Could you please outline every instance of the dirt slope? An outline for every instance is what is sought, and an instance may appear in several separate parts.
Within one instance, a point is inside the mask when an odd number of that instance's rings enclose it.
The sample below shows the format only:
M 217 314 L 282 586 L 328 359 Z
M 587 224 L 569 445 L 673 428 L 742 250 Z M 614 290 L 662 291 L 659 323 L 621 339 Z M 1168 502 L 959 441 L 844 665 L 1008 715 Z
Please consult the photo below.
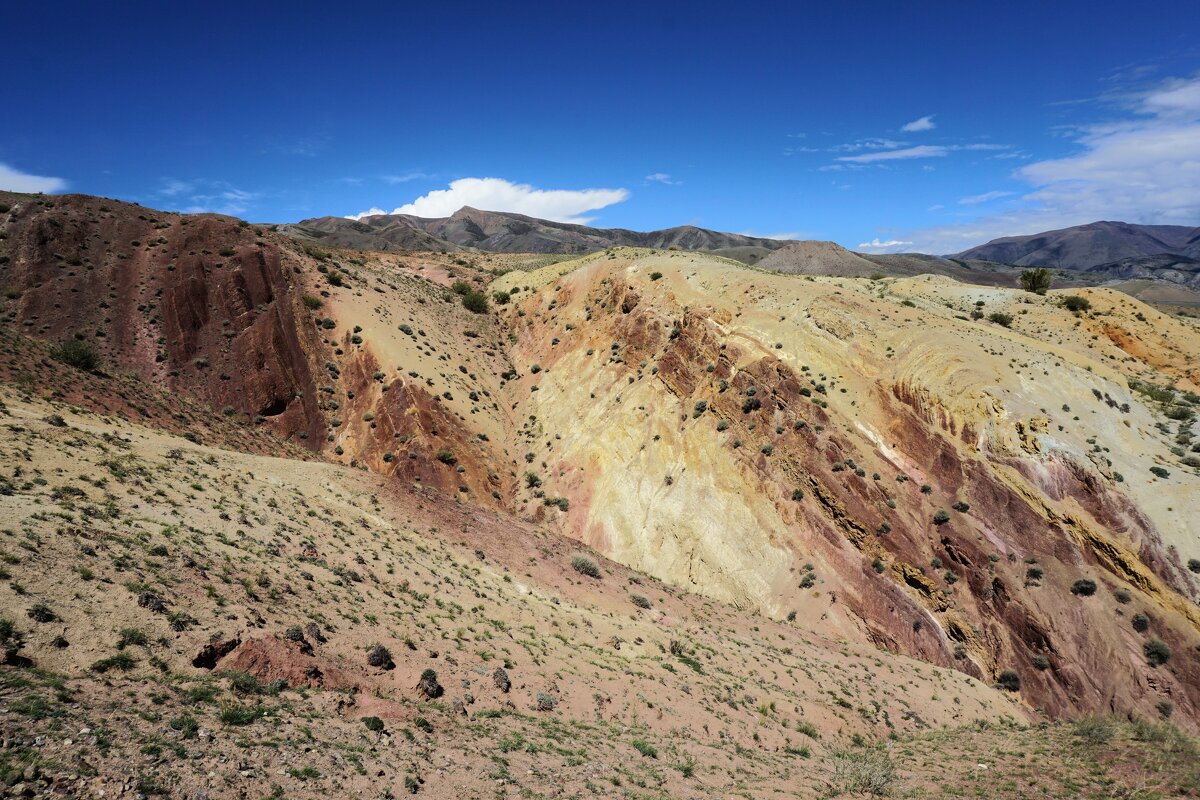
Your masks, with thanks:
M 0 218 L 0 426 L 0 538 L 5 646 L 0 721 L 18 745 L 0 759 L 0 775 L 61 793 L 140 791 L 238 796 L 275 782 L 284 796 L 415 790 L 441 796 L 603 794 L 609 786 L 644 797 L 829 792 L 846 784 L 846 763 L 906 764 L 905 786 L 928 785 L 929 771 L 877 743 L 892 735 L 925 753 L 924 726 L 1007 723 L 1021 737 L 1023 721 L 1098 712 L 1172 720 L 1193 731 L 1200 716 L 1200 584 L 1189 562 L 1200 554 L 1192 527 L 1200 479 L 1191 426 L 1200 374 L 1198 329 L 1109 289 L 1073 289 L 1042 297 L 933 276 L 868 280 L 773 274 L 705 254 L 613 248 L 578 260 L 474 253 L 356 253 L 304 243 L 227 218 L 173 216 L 97 198 L 6 196 Z M 1114 766 L 1151 739 L 1193 752 L 1155 727 L 1120 733 Z M 92 372 L 68 366 L 54 344 L 83 341 L 100 361 Z M 444 693 L 424 698 L 415 688 L 424 669 L 436 670 Z M 392 666 L 367 663 L 374 643 L 389 650 Z M 494 667 L 503 665 L 513 685 L 501 691 Z
M 1050 298 L 932 278 L 874 282 L 765 275 L 694 255 L 621 251 L 497 280 L 497 288 L 523 287 L 506 313 L 518 336 L 512 359 L 525 388 L 518 409 L 543 494 L 570 501 L 560 529 L 618 560 L 703 593 L 782 617 L 791 612 L 856 641 L 868 641 L 993 680 L 1004 669 L 1020 672 L 1023 697 L 1045 710 L 1152 708 L 1168 697 L 1185 717 L 1197 709 L 1198 584 L 1184 563 L 1200 549 L 1189 524 L 1200 479 L 1171 449 L 1176 435 L 1159 405 L 1130 389 L 1129 378 L 1193 387 L 1200 342 L 1196 330 L 1112 291 L 1088 290 L 1094 310 L 1077 318 Z M 1149 665 L 1141 652 L 1146 639 L 1128 621 L 1137 612 L 1154 618 L 1153 635 L 1169 642 L 1179 661 L 1166 671 Z M 1014 316 L 1010 328 L 968 315 L 975 309 Z M 1096 582 L 1095 597 L 1071 592 L 1080 580 Z M 539 519 L 544 509 L 533 496 L 523 512 Z

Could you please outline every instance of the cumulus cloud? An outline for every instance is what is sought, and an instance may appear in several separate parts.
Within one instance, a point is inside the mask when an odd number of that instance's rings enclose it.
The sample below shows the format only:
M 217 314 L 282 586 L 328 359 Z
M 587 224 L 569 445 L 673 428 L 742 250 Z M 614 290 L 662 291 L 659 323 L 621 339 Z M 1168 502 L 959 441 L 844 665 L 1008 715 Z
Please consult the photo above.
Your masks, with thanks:
M 977 205 L 986 203 L 996 199 L 1011 196 L 1015 192 L 995 190 L 975 195 L 969 196 L 961 198 L 958 202 L 964 205 Z
M 0 189 L 16 192 L 27 193 L 51 193 L 63 191 L 67 186 L 67 182 L 60 178 L 35 175 L 24 173 L 3 163 L 0 163 Z
M 872 163 L 884 161 L 921 158 L 942 157 L 948 154 L 949 148 L 942 146 L 922 145 L 907 148 L 877 151 L 850 156 L 840 156 L 837 161 L 856 163 Z
M 904 241 L 895 239 L 882 241 L 877 237 L 871 241 L 858 244 L 858 249 L 863 251 L 874 252 L 896 251 L 899 248 L 913 244 L 913 241 Z
M 1018 168 L 1013 177 L 1030 185 L 1018 208 L 965 223 L 914 230 L 910 235 L 924 252 L 956 252 L 1001 236 L 1029 234 L 1101 220 L 1119 220 L 1133 223 L 1196 225 L 1200 220 L 1200 74 L 1187 78 L 1175 78 L 1125 98 L 1123 118 L 1085 125 L 1077 129 L 1074 152 L 1063 157 L 1030 163 Z
M 928 115 L 910 122 L 902 126 L 901 130 L 905 132 L 919 132 L 928 131 L 937 127 L 933 120 L 933 115 Z
M 465 206 L 491 211 L 511 212 L 554 221 L 581 224 L 585 224 L 594 219 L 584 214 L 624 201 L 630 194 L 624 189 L 543 190 L 527 184 L 516 184 L 501 178 L 463 178 L 450 183 L 448 189 L 434 190 L 389 212 L 376 207 L 346 218 L 355 219 L 384 213 L 413 215 L 423 217 L 446 217 Z

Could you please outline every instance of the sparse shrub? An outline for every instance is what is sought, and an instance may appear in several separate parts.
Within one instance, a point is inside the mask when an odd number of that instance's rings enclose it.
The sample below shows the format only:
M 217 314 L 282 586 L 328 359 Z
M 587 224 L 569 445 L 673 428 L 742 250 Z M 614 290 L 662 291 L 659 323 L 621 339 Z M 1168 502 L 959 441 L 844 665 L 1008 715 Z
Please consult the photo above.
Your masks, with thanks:
M 638 739 L 632 741 L 631 744 L 643 757 L 657 759 L 658 755 L 657 749 L 651 744 L 643 740 Z
M 149 640 L 148 634 L 143 630 L 136 628 L 125 628 L 120 631 L 119 638 L 116 647 L 121 650 L 128 646 L 144 646 L 148 644 Z
M 417 685 L 418 690 L 428 699 L 435 699 L 441 696 L 444 692 L 443 686 L 439 683 L 437 673 L 432 669 L 425 669 L 421 675 Z
M 198 720 L 190 714 L 184 714 L 171 720 L 169 724 L 172 729 L 181 733 L 183 739 L 188 739 L 195 738 L 200 727 Z
M 1143 644 L 1143 650 L 1146 658 L 1149 664 L 1154 667 L 1162 666 L 1168 662 L 1172 654 L 1169 646 L 1161 640 L 1155 638 L 1147 641 Z
M 462 304 L 468 311 L 478 314 L 483 314 L 487 312 L 489 307 L 488 299 L 482 292 L 471 290 L 462 296 Z
M 363 718 L 363 722 L 367 730 L 378 733 L 383 731 L 385 727 L 384 723 L 378 716 L 368 716 Z
M 457 463 L 457 459 L 453 451 L 446 449 L 442 449 L 437 452 L 435 457 L 436 457 L 438 461 L 444 464 L 451 465 Z
M 863 749 L 835 751 L 831 754 L 835 791 L 839 793 L 858 794 L 881 797 L 890 794 L 895 780 L 895 767 L 886 749 L 878 746 Z
M 1005 670 L 1000 673 L 997 680 L 997 685 L 1001 688 L 1013 692 L 1020 691 L 1021 681 L 1019 674 L 1012 670 Z
M 368 650 L 367 657 L 367 661 L 368 665 L 376 668 L 381 668 L 387 670 L 393 669 L 395 665 L 391 653 L 386 647 L 381 644 L 375 644 Z
M 318 310 L 323 307 L 324 303 L 323 300 L 317 297 L 306 294 L 302 296 L 303 305 L 310 310 Z
M 1034 654 L 1031 660 L 1036 669 L 1043 670 L 1049 669 L 1051 665 L 1049 658 L 1043 654 Z
M 1134 614 L 1131 619 L 1131 625 L 1135 631 L 1140 633 L 1148 630 L 1150 626 L 1150 620 L 1148 616 L 1140 612 Z
M 1187 564 L 1187 568 L 1194 573 L 1200 574 L 1200 559 L 1193 558 L 1188 560 Z
M 1091 307 L 1090 302 L 1087 298 L 1077 295 L 1067 295 L 1061 299 L 1062 306 L 1073 313 L 1077 313 L 1089 310 Z
M 48 605 L 43 602 L 37 602 L 27 610 L 27 616 L 32 620 L 39 623 L 48 623 L 57 620 L 57 616 Z
M 260 704 L 243 704 L 234 702 L 222 705 L 218 717 L 222 723 L 231 726 L 244 726 L 252 723 L 266 715 L 266 708 Z
M 932 520 L 935 525 L 940 525 L 944 524 L 950 520 L 949 514 L 944 509 L 940 509 L 933 515 Z
M 1043 268 L 1036 268 L 1023 271 L 1020 277 L 1020 282 L 1021 286 L 1025 291 L 1044 296 L 1051 287 L 1053 279 L 1050 270 Z
M 105 673 L 111 670 L 127 671 L 133 668 L 137 663 L 136 658 L 124 652 L 120 652 L 108 658 L 98 660 L 91 665 L 91 670 L 98 673 Z
M 649 277 L 651 281 L 656 281 L 662 278 L 663 274 L 661 272 L 655 271 L 650 273 Z
M 93 346 L 82 340 L 73 338 L 62 343 L 51 351 L 51 356 L 58 361 L 85 372 L 95 372 L 100 366 L 99 356 Z
M 10 665 L 19 664 L 22 658 L 19 654 L 25 643 L 22 635 L 16 627 L 15 623 L 8 619 L 0 619 L 0 663 Z
M 582 554 L 577 554 L 571 557 L 571 565 L 574 570 L 579 573 L 586 576 L 598 579 L 602 576 L 599 567 L 595 561 L 588 557 Z
M 1164 479 L 1169 478 L 1170 472 L 1164 468 L 1157 466 L 1152 466 L 1149 471 L 1157 477 Z
M 989 320 L 994 323 L 1005 327 L 1009 327 L 1013 320 L 1012 315 L 1002 312 L 997 311 L 988 315 Z
M 962 513 L 966 513 L 970 507 L 967 503 L 960 501 L 953 503 L 952 508 L 956 511 Z
M 1098 745 L 1107 743 L 1114 736 L 1115 728 L 1110 717 L 1091 715 L 1078 720 L 1074 725 L 1074 734 L 1089 745 Z
M 1091 596 L 1095 594 L 1097 587 L 1095 581 L 1088 579 L 1078 579 L 1072 584 L 1071 589 L 1072 594 L 1079 596 Z
M 630 597 L 630 601 L 636 606 L 643 609 L 650 609 L 652 606 L 651 601 L 647 598 L 641 595 L 633 594 Z
M 493 674 L 493 682 L 497 689 L 504 693 L 509 693 L 512 683 L 507 671 L 502 667 L 497 667 Z

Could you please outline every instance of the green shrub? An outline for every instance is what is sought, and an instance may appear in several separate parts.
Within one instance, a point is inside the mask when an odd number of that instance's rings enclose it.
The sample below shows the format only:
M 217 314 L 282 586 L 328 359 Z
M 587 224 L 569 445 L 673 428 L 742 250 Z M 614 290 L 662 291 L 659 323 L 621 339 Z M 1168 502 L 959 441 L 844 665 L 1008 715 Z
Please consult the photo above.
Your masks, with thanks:
M 1170 648 L 1164 641 L 1157 639 L 1150 639 L 1144 643 L 1143 648 L 1144 653 L 1147 660 L 1150 665 L 1156 667 L 1161 666 L 1169 661 L 1171 654 Z
M 1095 581 L 1088 579 L 1079 579 L 1074 582 L 1071 587 L 1071 593 L 1080 596 L 1091 596 L 1095 594 L 1097 587 Z
M 653 271 L 655 272 L 651 272 L 649 276 L 651 281 L 656 281 L 662 278 L 663 274 L 657 271 Z
M 933 515 L 932 520 L 935 525 L 940 525 L 944 524 L 950 520 L 949 514 L 944 509 L 940 509 Z
M 1025 291 L 1041 295 L 1045 295 L 1052 285 L 1052 275 L 1048 269 L 1042 268 L 1036 268 L 1023 271 L 1020 277 L 1020 282 L 1022 287 Z
M 579 573 L 597 579 L 601 577 L 600 569 L 595 561 L 583 554 L 577 554 L 571 557 L 571 565 L 574 570 Z
M 1087 744 L 1098 745 L 1107 743 L 1114 735 L 1115 729 L 1112 719 L 1108 717 L 1096 715 L 1091 715 L 1081 719 L 1074 724 L 1074 734 Z
M 74 338 L 66 341 L 52 350 L 51 354 L 54 359 L 80 370 L 87 372 L 94 372 L 99 368 L 100 364 L 99 356 L 95 349 L 87 342 Z
M 1012 315 L 1002 312 L 993 312 L 988 317 L 989 320 L 994 323 L 1005 327 L 1009 327 L 1013 320 Z
M 835 751 L 831 755 L 833 766 L 835 793 L 854 794 L 882 797 L 891 794 L 896 775 L 895 767 L 887 750 L 881 747 L 872 747 L 863 749 Z
M 1062 306 L 1073 313 L 1077 313 L 1089 310 L 1091 308 L 1090 301 L 1084 297 L 1076 295 L 1068 295 L 1063 297 L 1061 302 Z
M 266 715 L 266 708 L 260 704 L 243 704 L 234 702 L 222 706 L 218 715 L 221 723 L 232 726 L 244 726 L 252 723 Z
M 1021 682 L 1019 674 L 1012 670 L 1005 670 L 1000 673 L 997 680 L 997 685 L 1002 688 L 1008 691 L 1015 692 L 1020 690 Z
M 385 726 L 382 720 L 376 716 L 368 716 L 363 718 L 363 723 L 368 730 L 374 732 L 382 732 Z
M 105 673 L 111 670 L 127 671 L 133 668 L 137 664 L 137 660 L 132 656 L 124 652 L 120 652 L 110 657 L 98 660 L 91 665 L 91 670 L 98 673 Z
M 631 742 L 632 746 L 644 757 L 655 759 L 657 759 L 658 755 L 657 749 L 651 744 L 643 740 L 638 739 Z
M 636 594 L 632 594 L 630 597 L 630 601 L 636 606 L 643 609 L 650 609 L 652 605 L 650 600 L 643 596 Z
M 323 307 L 324 304 L 323 300 L 317 297 L 305 294 L 302 298 L 304 305 L 311 310 L 317 310 Z
M 462 296 L 462 306 L 472 313 L 481 314 L 487 313 L 489 306 L 487 297 L 482 292 L 471 290 Z

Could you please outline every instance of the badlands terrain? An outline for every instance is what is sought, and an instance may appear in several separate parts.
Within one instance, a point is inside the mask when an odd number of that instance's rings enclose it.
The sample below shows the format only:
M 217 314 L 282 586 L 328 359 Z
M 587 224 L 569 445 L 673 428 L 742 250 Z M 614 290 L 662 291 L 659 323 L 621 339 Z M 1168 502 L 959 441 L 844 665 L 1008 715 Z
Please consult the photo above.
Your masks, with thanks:
M 318 238 L 217 216 L 176 215 L 95 197 L 0 194 L 0 780 L 12 796 L 147 797 L 737 797 L 810 796 L 1165 797 L 1200 794 L 1200 536 L 1200 442 L 1191 431 L 1200 396 L 1200 331 L 1191 317 L 1161 311 L 1113 288 L 1077 285 L 1036 295 L 1002 279 L 974 282 L 943 260 L 926 275 L 915 257 L 875 274 L 837 246 L 774 247 L 756 268 L 714 252 L 608 246 L 587 254 L 488 252 L 469 244 L 420 250 L 344 250 Z M 740 243 L 700 238 L 694 245 L 716 250 Z

